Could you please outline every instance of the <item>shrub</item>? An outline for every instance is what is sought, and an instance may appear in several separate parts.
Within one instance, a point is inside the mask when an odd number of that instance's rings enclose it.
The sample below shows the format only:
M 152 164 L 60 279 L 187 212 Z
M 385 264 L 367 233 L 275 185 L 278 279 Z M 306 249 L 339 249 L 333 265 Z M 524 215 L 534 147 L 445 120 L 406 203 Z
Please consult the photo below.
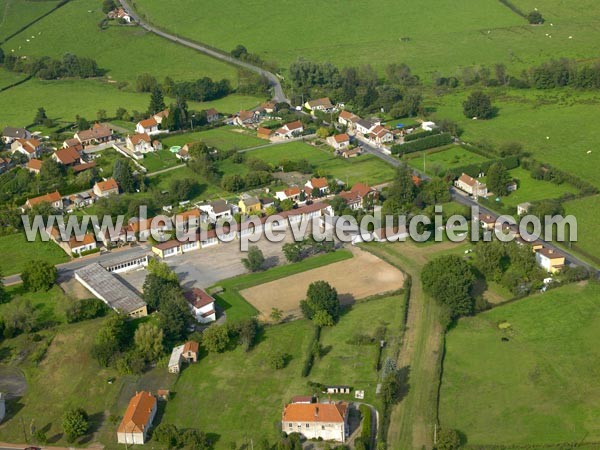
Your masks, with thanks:
M 397 144 L 392 146 L 391 150 L 393 154 L 400 154 L 400 155 L 412 153 L 446 145 L 452 143 L 452 136 L 448 133 L 443 133 L 439 134 L 436 134 L 401 144 Z

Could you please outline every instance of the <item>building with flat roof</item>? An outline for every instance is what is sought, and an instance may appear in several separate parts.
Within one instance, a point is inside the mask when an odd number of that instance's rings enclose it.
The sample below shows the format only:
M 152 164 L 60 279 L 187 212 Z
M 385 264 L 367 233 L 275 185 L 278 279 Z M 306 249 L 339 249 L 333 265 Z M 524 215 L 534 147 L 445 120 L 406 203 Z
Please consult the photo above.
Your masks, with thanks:
M 147 316 L 147 305 L 139 295 L 121 281 L 114 275 L 97 263 L 92 264 L 75 271 L 75 278 L 94 295 L 105 303 L 114 310 L 134 318 Z

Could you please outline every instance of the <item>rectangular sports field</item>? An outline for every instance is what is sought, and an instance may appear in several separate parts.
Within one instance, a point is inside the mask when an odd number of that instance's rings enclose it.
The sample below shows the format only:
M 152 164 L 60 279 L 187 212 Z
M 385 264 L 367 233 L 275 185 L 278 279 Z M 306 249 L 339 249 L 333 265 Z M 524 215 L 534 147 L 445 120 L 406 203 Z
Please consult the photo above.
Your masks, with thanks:
M 455 428 L 466 434 L 470 445 L 554 444 L 570 442 L 600 442 L 600 386 L 597 382 L 600 354 L 597 343 L 600 338 L 600 284 L 590 282 L 563 287 L 524 299 L 460 321 L 447 335 L 443 377 L 440 402 L 440 419 L 442 427 Z

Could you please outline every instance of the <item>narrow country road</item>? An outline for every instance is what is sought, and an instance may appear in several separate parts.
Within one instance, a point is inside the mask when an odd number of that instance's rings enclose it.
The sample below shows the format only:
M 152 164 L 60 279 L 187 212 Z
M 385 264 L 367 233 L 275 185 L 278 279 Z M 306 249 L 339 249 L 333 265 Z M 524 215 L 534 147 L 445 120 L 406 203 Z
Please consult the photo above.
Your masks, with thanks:
M 232 57 L 227 54 L 177 36 L 161 30 L 150 24 L 141 18 L 127 0 L 118 0 L 121 5 L 142 28 L 177 44 L 185 46 L 227 63 L 246 69 L 264 76 L 268 79 L 273 90 L 273 100 L 278 103 L 283 102 L 290 103 L 290 100 L 286 97 L 278 77 L 274 74 L 266 70 L 259 67 Z

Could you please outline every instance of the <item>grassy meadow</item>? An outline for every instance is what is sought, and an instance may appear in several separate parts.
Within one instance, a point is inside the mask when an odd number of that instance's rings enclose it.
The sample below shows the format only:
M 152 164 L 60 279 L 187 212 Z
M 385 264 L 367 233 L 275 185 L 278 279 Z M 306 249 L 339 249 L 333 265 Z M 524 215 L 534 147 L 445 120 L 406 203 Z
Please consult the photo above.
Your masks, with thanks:
M 538 6 L 548 21 L 544 26 L 532 27 L 524 19 L 496 0 L 446 2 L 442 0 L 431 1 L 425 11 L 409 0 L 383 0 L 366 14 L 363 3 L 338 0 L 326 2 L 311 0 L 303 3 L 303 13 L 289 14 L 297 5 L 290 0 L 276 2 L 265 0 L 240 4 L 224 12 L 220 3 L 183 0 L 166 3 L 159 0 L 137 2 L 137 7 L 155 23 L 178 34 L 195 39 L 228 51 L 240 43 L 267 60 L 274 60 L 283 68 L 300 57 L 344 65 L 371 65 L 379 69 L 390 63 L 405 62 L 427 80 L 434 71 L 453 73 L 464 66 L 503 63 L 519 69 L 540 61 L 564 56 L 582 58 L 596 53 L 595 29 L 600 21 L 600 15 L 593 0 L 584 0 L 576 9 L 558 0 L 551 0 L 540 5 L 532 1 L 516 2 L 527 12 Z M 269 27 L 256 18 L 256 11 L 270 11 Z M 224 19 L 235 27 L 235 34 L 222 25 Z M 200 8 L 202 13 L 189 13 Z M 551 30 L 552 38 L 545 37 Z
M 484 162 L 488 159 L 478 154 L 469 151 L 459 146 L 451 145 L 444 149 L 435 149 L 422 152 L 416 152 L 404 156 L 404 160 L 412 167 L 422 172 L 425 167 L 425 172 L 430 175 L 441 174 L 458 167 Z
M 4 276 L 20 273 L 26 264 L 31 260 L 41 260 L 53 264 L 63 263 L 71 260 L 60 247 L 52 242 L 42 242 L 39 238 L 33 242 L 28 242 L 22 233 L 0 236 L 0 255 L 3 255 L 0 259 L 0 273 Z
M 577 175 L 600 188 L 600 180 L 597 175 L 600 164 L 600 152 L 596 148 L 596 144 L 600 139 L 600 128 L 595 125 L 600 99 L 600 94 L 589 92 L 579 92 L 568 89 L 542 91 L 536 90 L 509 91 L 505 93 L 499 93 L 494 90 L 488 91 L 494 99 L 494 104 L 498 109 L 498 115 L 490 120 L 471 120 L 464 117 L 462 109 L 462 103 L 469 93 L 462 92 L 429 100 L 435 105 L 434 118 L 440 119 L 444 118 L 456 120 L 465 133 L 460 137 L 467 142 L 488 142 L 495 145 L 516 141 L 522 143 L 524 150 L 540 161 L 549 163 L 564 171 Z
M 443 379 L 440 402 L 440 420 L 442 426 L 455 428 L 466 434 L 469 445 L 519 445 L 532 444 L 545 445 L 570 442 L 600 442 L 600 390 L 596 381 L 600 354 L 596 343 L 600 337 L 600 285 L 594 283 L 566 286 L 507 305 L 499 307 L 474 317 L 462 319 L 447 335 Z M 511 324 L 507 330 L 498 328 L 501 323 Z
M 600 215 L 598 212 L 600 209 L 600 195 L 571 201 L 564 203 L 565 213 L 573 215 L 577 218 L 578 230 L 578 240 L 575 245 L 577 249 L 581 249 L 599 259 L 600 257 L 600 236 L 597 231 L 600 230 Z
M 177 145 L 181 146 L 197 141 L 201 141 L 209 146 L 218 148 L 220 150 L 226 151 L 236 149 L 243 149 L 267 144 L 268 142 L 262 139 L 258 138 L 253 134 L 239 128 L 231 127 L 227 126 L 204 131 L 174 135 L 161 140 L 164 148 L 168 148 Z
M 0 0 L 0 11 L 2 11 L 0 18 L 0 41 L 2 41 L 12 34 L 16 32 L 22 27 L 46 13 L 59 3 L 58 0 L 31 1 L 17 0 Z

